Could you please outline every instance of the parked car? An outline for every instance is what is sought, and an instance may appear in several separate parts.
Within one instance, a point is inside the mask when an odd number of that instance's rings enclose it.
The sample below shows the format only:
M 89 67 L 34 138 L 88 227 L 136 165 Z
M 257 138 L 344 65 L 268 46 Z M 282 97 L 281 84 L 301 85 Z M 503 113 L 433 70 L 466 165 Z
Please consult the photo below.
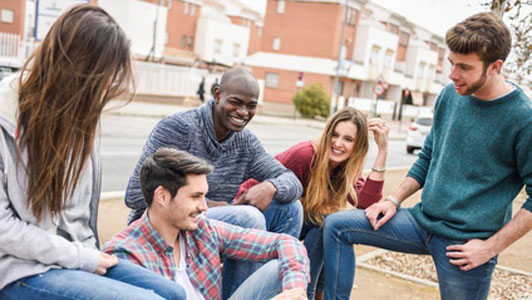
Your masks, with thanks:
M 408 129 L 408 133 L 406 143 L 406 149 L 407 153 L 411 154 L 417 149 L 421 149 L 423 146 L 427 135 L 430 132 L 433 120 L 433 115 L 424 115 L 426 116 L 421 116 L 415 119 Z
M 16 72 L 20 69 L 21 65 L 20 61 L 17 59 L 10 58 L 0 57 L 0 80 Z

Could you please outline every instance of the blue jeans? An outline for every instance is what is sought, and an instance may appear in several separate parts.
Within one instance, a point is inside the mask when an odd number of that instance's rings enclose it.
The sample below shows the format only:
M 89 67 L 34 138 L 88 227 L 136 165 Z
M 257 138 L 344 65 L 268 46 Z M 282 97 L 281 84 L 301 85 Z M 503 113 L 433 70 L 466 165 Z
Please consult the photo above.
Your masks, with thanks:
M 323 276 L 319 276 L 323 274 L 323 229 L 309 222 L 305 222 L 301 231 L 300 240 L 303 240 L 303 243 L 306 248 L 308 257 L 310 262 L 310 276 L 311 280 L 307 288 L 307 296 L 309 300 L 314 300 L 316 292 L 316 289 L 321 290 L 323 287 Z
M 37 300 L 41 299 L 74 300 L 96 299 L 107 300 L 123 300 L 130 299 L 134 300 L 155 299 L 186 299 L 185 291 L 180 285 L 153 272 L 128 262 L 120 260 L 118 264 L 112 268 L 103 276 L 79 270 L 52 269 L 44 273 L 24 278 L 10 284 L 0 291 L 0 299 L 10 300 L 27 299 Z
M 301 230 L 303 215 L 301 203 L 298 200 L 290 203 L 283 204 L 273 201 L 264 213 L 252 206 L 248 205 L 237 205 L 214 207 L 207 209 L 207 217 L 245 228 L 251 228 L 271 231 L 269 232 L 286 233 L 298 238 Z M 262 263 L 254 262 L 240 261 L 229 259 L 224 259 L 222 286 L 223 288 L 223 299 L 228 299 L 241 284 L 253 273 L 262 266 Z
M 228 300 L 245 300 L 249 299 L 258 300 L 267 300 L 282 292 L 282 284 L 280 268 L 280 261 L 275 259 L 268 262 L 246 279 L 238 289 L 231 296 Z
M 324 267 L 326 281 L 325 290 L 325 299 L 349 300 L 355 273 L 355 260 L 353 244 L 361 244 L 379 247 L 394 251 L 418 254 L 431 254 L 435 264 L 439 283 L 441 300 L 464 300 L 487 299 L 492 274 L 497 261 L 497 257 L 493 258 L 488 262 L 469 271 L 462 271 L 456 266 L 449 263 L 449 259 L 446 255 L 446 246 L 468 242 L 446 239 L 428 232 L 421 227 L 407 209 L 399 209 L 395 216 L 375 232 L 366 217 L 364 211 L 355 209 L 336 213 L 329 216 L 325 219 L 324 230 Z

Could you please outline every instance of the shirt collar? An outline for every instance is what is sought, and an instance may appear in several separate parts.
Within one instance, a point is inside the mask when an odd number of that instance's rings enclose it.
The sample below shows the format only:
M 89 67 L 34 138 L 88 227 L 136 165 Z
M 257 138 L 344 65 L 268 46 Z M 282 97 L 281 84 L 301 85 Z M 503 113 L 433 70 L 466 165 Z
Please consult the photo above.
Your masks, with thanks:
M 140 229 L 146 238 L 149 243 L 154 247 L 156 251 L 161 251 L 165 252 L 169 251 L 173 251 L 173 247 L 167 243 L 163 237 L 158 233 L 149 220 L 148 214 L 146 209 L 141 219 Z

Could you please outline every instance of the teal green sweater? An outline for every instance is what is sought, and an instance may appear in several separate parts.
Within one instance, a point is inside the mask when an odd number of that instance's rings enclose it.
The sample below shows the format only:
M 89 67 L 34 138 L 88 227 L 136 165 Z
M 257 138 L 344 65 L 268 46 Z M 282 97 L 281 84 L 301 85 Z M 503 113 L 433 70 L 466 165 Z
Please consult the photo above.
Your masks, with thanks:
M 434 113 L 434 125 L 417 160 L 410 170 L 407 176 L 414 178 L 423 188 L 422 201 L 412 208 L 411 212 L 423 228 L 432 233 L 454 240 L 466 240 L 474 238 L 486 239 L 501 229 L 511 218 L 513 200 L 525 184 L 528 197 L 522 208 L 532 211 L 532 103 L 519 87 L 507 95 L 492 101 L 482 101 L 472 96 L 461 96 L 457 94 L 452 84 L 444 88 L 437 100 Z

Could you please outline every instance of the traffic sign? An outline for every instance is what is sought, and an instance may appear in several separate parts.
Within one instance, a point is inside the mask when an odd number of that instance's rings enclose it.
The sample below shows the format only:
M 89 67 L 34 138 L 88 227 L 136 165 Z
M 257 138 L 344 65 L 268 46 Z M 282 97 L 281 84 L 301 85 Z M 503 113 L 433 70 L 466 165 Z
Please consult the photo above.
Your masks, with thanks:
M 373 92 L 378 96 L 382 95 L 385 91 L 385 88 L 383 84 L 382 83 L 378 83 L 373 86 Z

